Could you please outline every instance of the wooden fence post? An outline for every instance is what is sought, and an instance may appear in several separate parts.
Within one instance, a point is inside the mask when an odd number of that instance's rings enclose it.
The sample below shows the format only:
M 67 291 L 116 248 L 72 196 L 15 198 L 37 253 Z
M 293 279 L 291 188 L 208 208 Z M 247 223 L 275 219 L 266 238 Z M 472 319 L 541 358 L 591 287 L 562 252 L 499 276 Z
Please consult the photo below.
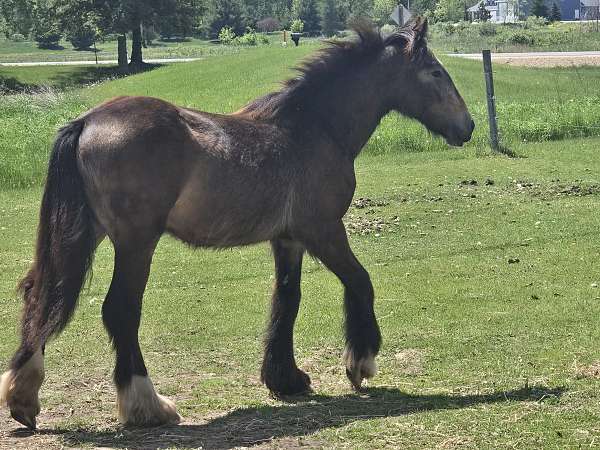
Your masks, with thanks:
M 493 80 L 491 57 L 490 50 L 482 50 L 483 64 L 487 95 L 487 104 L 491 146 L 495 151 L 499 151 L 498 129 L 497 124 L 496 110 Z

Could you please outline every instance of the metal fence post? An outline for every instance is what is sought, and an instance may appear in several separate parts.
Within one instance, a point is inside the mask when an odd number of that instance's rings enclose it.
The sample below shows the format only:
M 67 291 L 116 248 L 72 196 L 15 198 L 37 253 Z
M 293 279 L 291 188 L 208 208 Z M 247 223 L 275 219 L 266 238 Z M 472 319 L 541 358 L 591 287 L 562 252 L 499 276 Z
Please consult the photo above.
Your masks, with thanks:
M 498 152 L 499 149 L 498 132 L 495 101 L 492 70 L 491 55 L 490 50 L 482 50 L 483 63 L 487 95 L 487 104 L 491 147 Z

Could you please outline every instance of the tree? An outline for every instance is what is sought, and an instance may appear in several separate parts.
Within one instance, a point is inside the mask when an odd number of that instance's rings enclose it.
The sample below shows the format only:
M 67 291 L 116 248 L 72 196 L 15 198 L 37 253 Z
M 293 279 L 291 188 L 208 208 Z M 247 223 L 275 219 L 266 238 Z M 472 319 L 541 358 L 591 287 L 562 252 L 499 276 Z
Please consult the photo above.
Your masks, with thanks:
M 321 27 L 324 34 L 329 37 L 334 35 L 338 31 L 341 29 L 341 24 L 339 18 L 338 11 L 334 0 L 325 0 L 323 6 L 321 17 Z
M 234 32 L 237 35 L 243 34 L 246 26 L 246 21 L 243 6 L 240 0 L 214 0 L 213 8 L 211 12 L 210 27 L 210 31 L 211 37 L 216 37 L 222 28 L 226 27 L 230 27 Z
M 478 12 L 478 19 L 482 22 L 486 22 L 491 19 L 491 15 L 490 11 L 486 8 L 485 1 L 482 0 L 479 5 Z
M 375 0 L 373 6 L 373 17 L 377 24 L 381 26 L 387 24 L 390 20 L 390 16 L 398 4 L 397 0 Z
M 5 24 L 4 31 L 7 38 L 14 34 L 20 34 L 26 37 L 30 35 L 33 25 L 34 20 L 33 13 L 33 8 L 34 4 L 33 0 L 2 0 L 0 3 L 0 13 Z
M 295 19 L 299 19 L 303 21 L 305 25 L 305 30 L 310 33 L 318 33 L 321 29 L 319 13 L 317 7 L 316 0 L 294 0 L 292 6 L 292 14 Z
M 464 19 L 465 11 L 465 7 L 464 0 L 439 0 L 435 7 L 434 14 L 436 20 L 444 22 L 457 22 Z
M 560 9 L 556 3 L 554 2 L 551 10 L 550 17 L 550 21 L 554 22 L 562 20 L 561 19 L 561 13 Z
M 273 32 L 281 29 L 281 24 L 276 18 L 272 17 L 267 17 L 257 22 L 257 30 L 264 32 Z
M 32 31 L 34 39 L 40 48 L 49 48 L 57 46 L 62 36 L 60 24 L 55 4 L 49 0 L 37 0 L 33 6 L 33 22 Z
M 547 18 L 548 16 L 548 9 L 545 3 L 545 0 L 533 0 L 531 11 L 531 15 L 539 17 Z

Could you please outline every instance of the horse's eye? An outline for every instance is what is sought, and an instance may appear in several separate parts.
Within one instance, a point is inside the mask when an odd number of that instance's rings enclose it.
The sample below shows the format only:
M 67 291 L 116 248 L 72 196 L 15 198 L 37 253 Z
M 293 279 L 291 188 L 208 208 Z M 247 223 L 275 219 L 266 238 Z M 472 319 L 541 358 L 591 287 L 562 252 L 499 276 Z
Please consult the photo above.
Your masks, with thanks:
M 436 78 L 440 78 L 442 76 L 442 72 L 438 70 L 436 70 L 432 72 L 431 75 Z

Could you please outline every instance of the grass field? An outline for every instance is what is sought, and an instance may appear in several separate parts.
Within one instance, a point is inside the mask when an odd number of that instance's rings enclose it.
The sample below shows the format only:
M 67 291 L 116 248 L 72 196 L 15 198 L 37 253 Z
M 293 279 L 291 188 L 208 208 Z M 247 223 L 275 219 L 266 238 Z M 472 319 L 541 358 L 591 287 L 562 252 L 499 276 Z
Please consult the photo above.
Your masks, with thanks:
M 303 278 L 303 299 L 295 341 L 299 365 L 311 375 L 316 394 L 286 402 L 270 399 L 258 379 L 262 334 L 269 302 L 272 262 L 266 245 L 217 252 L 192 250 L 168 237 L 160 241 L 146 295 L 141 340 L 149 368 L 160 392 L 175 398 L 186 420 L 182 426 L 146 430 L 124 429 L 116 423 L 111 352 L 100 320 L 100 309 L 112 272 L 112 250 L 107 241 L 98 249 L 92 286 L 83 293 L 73 324 L 47 348 L 47 379 L 42 390 L 43 409 L 35 435 L 21 431 L 4 415 L 0 420 L 0 447 L 232 448 L 236 447 L 309 448 L 456 448 L 540 448 L 592 446 L 599 441 L 600 280 L 595 265 L 600 252 L 598 203 L 600 184 L 599 138 L 570 139 L 555 132 L 571 120 L 591 120 L 585 135 L 592 136 L 597 104 L 584 102 L 581 87 L 598 85 L 598 71 L 533 70 L 498 67 L 496 76 L 499 107 L 511 112 L 500 116 L 505 138 L 520 158 L 493 156 L 486 148 L 481 74 L 477 62 L 448 60 L 448 66 L 480 126 L 473 143 L 460 150 L 450 149 L 411 122 L 392 116 L 386 119 L 357 163 L 358 199 L 346 218 L 353 249 L 372 275 L 376 291 L 376 309 L 384 337 L 379 373 L 362 396 L 351 393 L 340 360 L 343 342 L 340 284 L 318 263 L 307 258 Z M 229 112 L 276 85 L 276 81 L 290 74 L 287 68 L 311 49 L 250 50 L 240 57 L 225 56 L 190 64 L 165 67 L 137 76 L 108 82 L 86 89 L 0 97 L 0 321 L 6 325 L 0 328 L 0 363 L 5 364 L 17 344 L 16 324 L 21 306 L 12 289 L 30 262 L 48 146 L 55 128 L 96 102 L 118 94 L 148 94 L 211 111 Z M 550 134 L 523 134 L 537 128 L 527 123 L 547 123 Z
M 61 41 L 59 47 L 52 49 L 38 48 L 37 43 L 32 41 L 14 42 L 0 36 L 0 63 L 7 62 L 73 61 L 95 61 L 95 55 L 93 49 L 75 50 L 69 42 Z M 237 53 L 243 49 L 238 46 L 228 46 L 212 44 L 205 40 L 191 38 L 183 42 L 165 41 L 155 41 L 143 50 L 145 59 L 182 58 L 198 58 L 223 54 Z M 117 41 L 97 42 L 98 60 L 117 60 Z M 128 40 L 128 54 L 131 54 L 131 40 Z M 271 36 L 272 41 L 277 41 L 277 36 Z

